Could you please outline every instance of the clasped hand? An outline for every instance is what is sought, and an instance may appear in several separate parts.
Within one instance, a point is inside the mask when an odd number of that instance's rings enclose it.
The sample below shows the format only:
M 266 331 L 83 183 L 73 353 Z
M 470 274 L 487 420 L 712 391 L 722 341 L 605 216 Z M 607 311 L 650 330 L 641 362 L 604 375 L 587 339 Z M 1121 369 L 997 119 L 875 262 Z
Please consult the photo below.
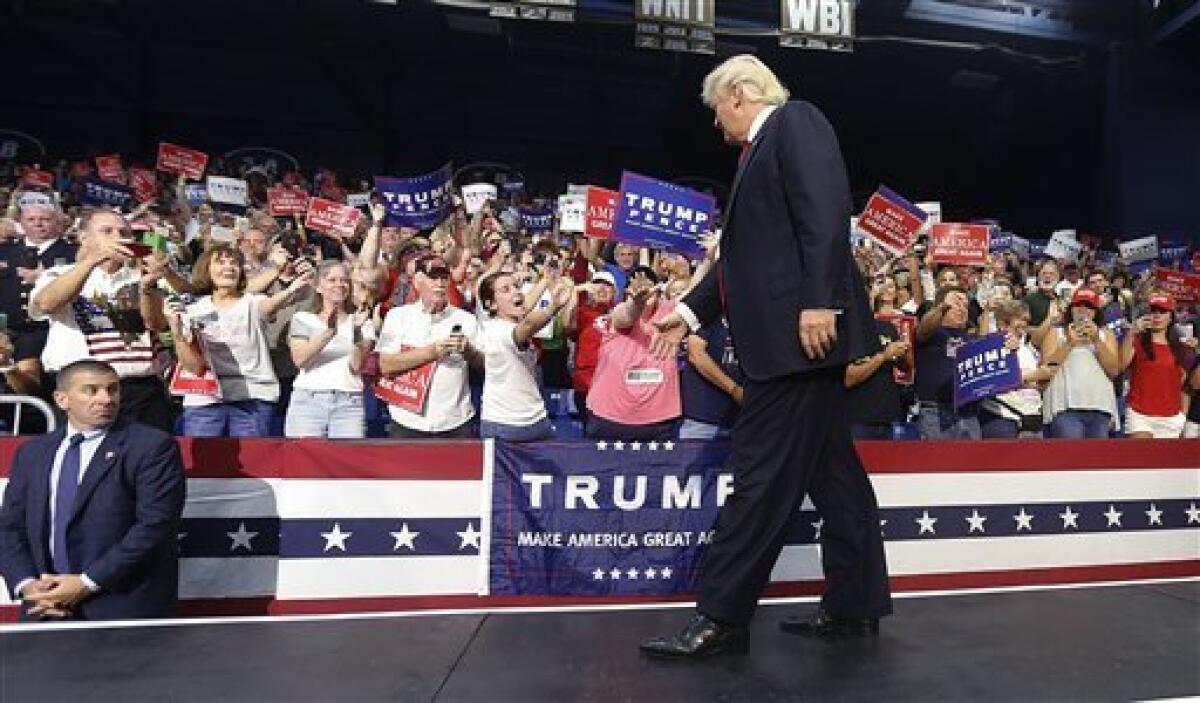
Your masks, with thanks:
M 77 606 L 92 593 L 80 576 L 75 574 L 42 574 L 40 578 L 26 586 L 22 593 L 22 598 L 29 606 L 28 615 L 58 618 L 68 617 Z

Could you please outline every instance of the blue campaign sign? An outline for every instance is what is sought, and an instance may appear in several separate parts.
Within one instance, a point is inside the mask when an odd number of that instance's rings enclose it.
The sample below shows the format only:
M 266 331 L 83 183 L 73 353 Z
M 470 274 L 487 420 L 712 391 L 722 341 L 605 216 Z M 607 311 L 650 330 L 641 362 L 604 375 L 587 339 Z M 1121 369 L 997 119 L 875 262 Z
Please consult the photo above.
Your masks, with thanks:
M 966 343 L 957 350 L 955 357 L 955 371 L 954 404 L 958 407 L 1019 388 L 1022 383 L 1017 355 L 1005 348 L 1006 333 L 994 333 Z
M 667 595 L 694 591 L 703 550 L 710 541 L 718 508 L 733 491 L 732 476 L 720 471 L 728 450 L 721 443 L 628 442 L 512 444 L 496 441 L 491 484 L 491 538 L 489 552 L 489 594 L 494 595 Z
M 419 229 L 426 229 L 434 227 L 447 218 L 453 209 L 453 167 L 449 163 L 437 170 L 420 176 L 405 178 L 376 176 L 374 180 L 377 192 L 392 222 Z
M 553 230 L 555 212 L 553 207 L 538 209 L 529 208 L 520 210 L 520 219 L 521 227 L 531 234 L 549 232 Z
M 1190 255 L 1190 249 L 1187 245 L 1169 241 L 1160 241 L 1159 250 L 1159 263 L 1165 266 L 1169 266 L 1182 261 Z
M 613 233 L 616 240 L 658 249 L 670 249 L 693 257 L 701 257 L 705 254 L 699 238 L 712 229 L 715 199 L 712 195 L 626 171 L 622 175 L 618 207 L 614 221 Z
M 189 206 L 196 207 L 205 202 L 208 198 L 207 183 L 190 183 L 185 186 L 185 198 Z
M 1046 250 L 1049 244 L 1049 239 L 1041 239 L 1039 240 L 1030 240 L 1030 258 L 1040 258 L 1046 256 Z
M 84 189 L 82 195 L 82 202 L 87 205 L 124 208 L 132 204 L 134 196 L 132 189 L 118 184 L 100 180 L 94 177 L 87 177 L 82 182 Z
M 993 228 L 989 240 L 990 252 L 1006 252 L 1013 249 L 1013 233 L 1000 230 Z

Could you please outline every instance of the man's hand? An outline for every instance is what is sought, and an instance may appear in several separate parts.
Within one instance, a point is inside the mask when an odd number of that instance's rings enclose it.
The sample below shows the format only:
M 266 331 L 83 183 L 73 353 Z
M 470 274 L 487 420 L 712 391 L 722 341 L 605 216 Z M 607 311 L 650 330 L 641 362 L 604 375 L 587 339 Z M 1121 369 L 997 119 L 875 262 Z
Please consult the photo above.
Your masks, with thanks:
M 161 252 L 154 252 L 149 256 L 144 258 L 141 265 L 142 275 L 140 279 L 140 283 L 143 287 L 150 288 L 157 286 L 158 282 L 166 275 L 168 267 L 168 258 L 166 254 Z
M 678 313 L 673 312 L 653 324 L 656 330 L 651 341 L 651 351 L 657 359 L 666 359 L 675 355 L 678 351 L 683 340 L 689 332 L 688 325 Z
M 630 298 L 638 305 L 644 305 L 647 300 L 654 289 L 654 285 L 648 277 L 643 273 L 637 273 L 631 279 L 627 291 Z
M 821 360 L 832 350 L 837 338 L 836 325 L 836 316 L 833 310 L 827 309 L 811 309 L 801 311 L 799 318 L 799 337 L 801 345 L 807 357 L 813 361 Z
M 93 245 L 89 247 L 89 254 L 86 261 L 94 265 L 106 260 L 118 261 L 123 263 L 136 257 L 122 240 L 109 237 L 97 237 Z
M 61 617 L 68 613 L 93 594 L 78 574 L 43 574 L 35 587 L 28 585 L 22 595 L 25 601 L 31 604 L 30 614 Z
M 897 360 L 907 355 L 909 350 L 909 343 L 903 340 L 896 340 L 889 343 L 883 352 L 886 359 L 893 361 Z
M 35 284 L 40 275 L 45 271 L 45 267 L 40 262 L 36 268 L 29 268 L 18 266 L 16 269 L 17 274 L 24 284 L 29 285 Z

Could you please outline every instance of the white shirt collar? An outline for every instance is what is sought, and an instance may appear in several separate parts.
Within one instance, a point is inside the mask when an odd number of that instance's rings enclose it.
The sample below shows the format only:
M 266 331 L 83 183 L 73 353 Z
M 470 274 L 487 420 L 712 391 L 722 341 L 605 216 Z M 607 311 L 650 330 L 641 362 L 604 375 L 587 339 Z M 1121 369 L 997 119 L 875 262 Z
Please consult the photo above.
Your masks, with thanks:
M 747 144 L 751 144 L 760 132 L 768 117 L 776 110 L 778 106 L 772 105 L 767 105 L 755 118 L 752 123 L 747 138 Z
M 68 421 L 65 430 L 64 439 L 68 439 L 77 434 L 82 434 L 86 442 L 94 439 L 103 435 L 108 431 L 108 427 L 97 428 L 84 431 L 77 428 Z

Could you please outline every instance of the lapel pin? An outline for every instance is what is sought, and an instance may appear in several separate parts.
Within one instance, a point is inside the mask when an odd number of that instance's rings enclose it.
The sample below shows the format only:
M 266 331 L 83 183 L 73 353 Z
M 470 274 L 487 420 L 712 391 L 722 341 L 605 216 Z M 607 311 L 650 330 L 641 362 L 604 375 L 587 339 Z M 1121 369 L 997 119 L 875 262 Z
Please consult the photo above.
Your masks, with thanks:
M 106 461 L 107 460 L 112 460 L 115 456 L 115 452 L 113 451 L 108 451 L 105 456 Z

